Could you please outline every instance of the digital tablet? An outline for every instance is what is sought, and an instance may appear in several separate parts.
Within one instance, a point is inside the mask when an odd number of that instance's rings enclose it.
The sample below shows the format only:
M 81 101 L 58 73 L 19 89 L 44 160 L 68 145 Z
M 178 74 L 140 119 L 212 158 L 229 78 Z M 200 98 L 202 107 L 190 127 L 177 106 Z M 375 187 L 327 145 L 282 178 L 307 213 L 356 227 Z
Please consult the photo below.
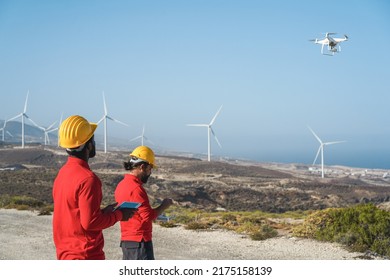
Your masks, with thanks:
M 141 204 L 142 203 L 134 202 L 122 202 L 122 203 L 114 208 L 114 211 L 118 209 L 130 208 L 131 209 L 137 209 Z

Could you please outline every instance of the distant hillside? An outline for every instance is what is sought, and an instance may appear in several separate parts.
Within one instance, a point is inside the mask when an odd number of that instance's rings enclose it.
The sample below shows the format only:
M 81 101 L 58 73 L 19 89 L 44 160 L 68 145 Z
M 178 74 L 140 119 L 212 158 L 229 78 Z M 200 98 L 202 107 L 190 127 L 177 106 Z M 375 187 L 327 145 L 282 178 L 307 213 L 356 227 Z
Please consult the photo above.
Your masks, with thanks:
M 18 121 L 11 121 L 6 123 L 4 138 L 4 142 L 13 143 L 21 143 L 22 139 L 22 123 Z M 44 131 L 30 124 L 28 120 L 25 123 L 25 139 L 26 143 L 44 143 Z M 52 144 L 57 144 L 57 132 L 52 132 L 54 133 L 49 133 L 49 137 Z M 2 128 L 4 124 L 4 120 L 0 120 L 0 128 Z M 2 131 L 0 131 L 0 142 L 2 139 Z
M 20 144 L 21 146 L 22 138 L 22 125 L 20 121 L 11 121 L 7 123 L 5 130 L 7 132 L 4 134 L 5 138 L 3 144 L 2 137 L 2 131 L 0 131 L 0 147 L 9 144 L 17 145 Z M 34 126 L 28 121 L 25 121 L 25 144 L 30 146 L 40 144 L 44 144 L 44 131 Z M 136 145 L 134 142 L 132 143 L 128 140 L 120 138 L 110 136 L 108 142 L 108 151 L 123 151 L 130 152 Z M 157 154 L 164 155 L 181 155 L 191 157 L 197 157 L 201 158 L 203 155 L 198 155 L 173 151 L 154 145 L 153 144 L 153 149 Z M 95 139 L 98 150 L 104 150 L 104 138 L 102 134 L 95 134 Z M 58 142 L 58 133 L 59 132 L 55 131 L 49 134 L 50 142 L 49 146 L 56 147 Z M 0 128 L 2 128 L 5 120 L 0 120 Z
M 298 210 L 315 210 L 333 207 L 343 207 L 369 201 L 375 205 L 390 202 L 390 182 L 378 177 L 369 179 L 369 175 L 358 178 L 354 175 L 342 174 L 333 174 L 331 178 L 322 179 L 306 170 L 282 166 L 277 167 L 264 164 L 254 164 L 238 162 L 215 161 L 209 162 L 192 158 L 164 155 L 156 158 L 159 168 L 153 174 L 145 187 L 152 203 L 160 203 L 164 198 L 169 197 L 175 200 L 180 206 L 197 209 L 226 209 L 230 211 L 248 211 L 259 210 L 267 212 L 279 213 Z M 0 197 L 19 196 L 26 196 L 48 203 L 52 203 L 52 186 L 59 169 L 66 161 L 67 156 L 63 149 L 55 147 L 32 147 L 27 148 L 13 147 L 0 148 Z M 103 204 L 112 203 L 116 186 L 127 172 L 123 167 L 123 161 L 128 160 L 128 153 L 122 152 L 99 153 L 89 161 L 91 169 L 98 175 L 102 182 L 103 198 Z

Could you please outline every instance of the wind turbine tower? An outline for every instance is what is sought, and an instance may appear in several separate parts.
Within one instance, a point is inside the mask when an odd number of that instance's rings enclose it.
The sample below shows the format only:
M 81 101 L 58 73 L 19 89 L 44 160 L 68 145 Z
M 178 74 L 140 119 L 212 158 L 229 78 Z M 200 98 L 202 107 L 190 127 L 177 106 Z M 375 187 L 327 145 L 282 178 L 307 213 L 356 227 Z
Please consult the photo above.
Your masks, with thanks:
M 104 111 L 104 115 L 98 122 L 98 124 L 103 121 L 104 121 L 104 153 L 107 153 L 107 119 L 108 119 L 121 124 L 125 126 L 129 126 L 128 125 L 120 121 L 115 119 L 108 115 L 108 113 L 105 98 L 104 91 L 103 94 Z
M 187 124 L 187 126 L 194 126 L 203 127 L 207 127 L 208 135 L 208 160 L 210 163 L 211 159 L 211 133 L 214 137 L 214 138 L 221 149 L 222 147 L 215 134 L 212 128 L 213 123 L 214 123 L 216 118 L 220 112 L 222 108 L 222 104 L 221 106 L 217 112 L 214 116 L 209 124 Z
M 321 151 L 321 172 L 322 176 L 320 177 L 324 178 L 324 146 L 329 145 L 341 143 L 343 143 L 347 141 L 342 141 L 326 142 L 322 142 L 322 141 L 310 127 L 309 128 L 309 129 L 318 141 L 319 141 L 320 145 L 317 153 L 315 158 L 313 162 L 313 166 L 316 162 L 319 154 Z
M 27 105 L 28 101 L 29 92 L 28 90 L 25 102 L 25 104 L 23 112 L 12 118 L 7 121 L 10 121 L 16 119 L 20 117 L 21 117 L 22 121 L 22 148 L 24 148 L 25 144 L 25 125 L 24 118 L 27 118 L 31 123 L 37 127 L 39 126 L 26 114 L 27 109 Z

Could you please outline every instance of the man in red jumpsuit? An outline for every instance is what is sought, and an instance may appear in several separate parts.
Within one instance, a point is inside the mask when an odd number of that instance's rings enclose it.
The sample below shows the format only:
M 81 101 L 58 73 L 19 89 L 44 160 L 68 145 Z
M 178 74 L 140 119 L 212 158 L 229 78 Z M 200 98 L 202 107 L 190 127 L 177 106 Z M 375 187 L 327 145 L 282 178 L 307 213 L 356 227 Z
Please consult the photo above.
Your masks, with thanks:
M 149 147 L 143 146 L 138 146 L 130 155 L 130 160 L 124 163 L 124 168 L 130 172 L 125 174 L 124 178 L 118 185 L 115 192 L 115 199 L 119 204 L 125 201 L 133 202 L 137 202 L 141 204 L 132 218 L 127 221 L 121 221 L 121 244 L 124 260 L 154 260 L 154 256 L 152 238 L 152 222 L 165 210 L 172 205 L 172 199 L 164 199 L 159 207 L 153 209 L 149 202 L 148 196 L 143 186 L 148 180 L 153 168 L 156 168 L 154 152 Z
M 59 143 L 61 147 L 65 148 L 69 156 L 67 162 L 60 170 L 54 182 L 53 189 L 54 212 L 53 213 L 53 238 L 56 249 L 57 259 L 93 259 L 98 260 L 105 259 L 105 255 L 103 250 L 104 242 L 102 230 L 112 226 L 119 221 L 126 221 L 134 214 L 134 210 L 125 209 L 113 211 L 115 204 L 110 205 L 101 210 L 100 206 L 102 199 L 102 184 L 100 180 L 90 169 L 88 163 L 89 158 L 93 158 L 96 152 L 95 148 L 94 133 L 97 125 L 89 122 L 81 116 L 70 116 L 61 125 L 59 132 Z

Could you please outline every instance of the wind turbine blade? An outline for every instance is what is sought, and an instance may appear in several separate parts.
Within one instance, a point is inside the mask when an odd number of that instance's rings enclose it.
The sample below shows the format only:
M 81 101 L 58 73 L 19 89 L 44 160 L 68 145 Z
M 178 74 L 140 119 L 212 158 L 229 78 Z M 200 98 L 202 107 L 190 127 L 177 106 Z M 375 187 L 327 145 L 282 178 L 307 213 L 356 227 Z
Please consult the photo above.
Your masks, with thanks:
M 96 123 L 99 124 L 105 119 L 106 115 L 105 115 Z
M 24 114 L 22 113 L 20 114 L 18 114 L 18 115 L 7 120 L 7 122 L 11 121 L 20 117 Z
M 327 142 L 323 144 L 326 145 L 330 145 L 335 144 L 348 142 L 346 141 L 335 141 L 333 142 Z
M 134 141 L 138 139 L 142 138 L 142 136 L 137 136 L 137 137 L 130 139 L 130 142 Z
M 24 110 L 23 113 L 26 113 L 27 109 L 28 98 L 29 94 L 29 90 L 28 90 L 25 102 Z
M 63 113 L 62 111 L 59 123 L 59 127 L 62 123 L 63 117 Z
M 214 116 L 209 125 L 212 125 L 214 122 L 216 118 L 220 112 L 222 108 L 222 104 L 221 106 L 217 112 Z
M 8 131 L 5 132 L 11 137 L 13 137 L 13 135 Z
M 111 117 L 107 117 L 110 119 L 115 122 L 119 123 L 125 126 L 130 126 L 127 124 L 122 122 Z
M 144 138 L 144 139 L 154 145 L 154 144 L 150 139 L 149 141 L 149 137 L 148 139 L 145 135 Z
M 320 143 L 321 145 L 322 143 L 322 141 L 321 140 L 310 127 L 308 127 L 312 133 Z
M 25 117 L 35 126 L 39 128 L 42 128 L 34 122 L 28 115 L 24 114 Z
M 210 128 L 211 131 L 216 141 L 220 148 L 222 148 L 222 147 L 217 137 L 216 136 L 216 135 L 212 128 Z
M 316 163 L 318 156 L 321 150 L 321 147 L 323 146 L 320 146 L 317 153 L 315 158 L 313 162 L 313 165 Z
M 105 115 L 109 114 L 107 112 L 107 108 L 106 104 L 104 90 L 103 92 L 103 96 L 104 110 Z
M 187 124 L 187 126 L 192 126 L 203 127 L 207 127 L 210 125 L 204 124 Z
M 50 130 L 56 123 L 56 120 L 55 122 L 50 125 L 50 126 L 46 128 L 46 130 Z

